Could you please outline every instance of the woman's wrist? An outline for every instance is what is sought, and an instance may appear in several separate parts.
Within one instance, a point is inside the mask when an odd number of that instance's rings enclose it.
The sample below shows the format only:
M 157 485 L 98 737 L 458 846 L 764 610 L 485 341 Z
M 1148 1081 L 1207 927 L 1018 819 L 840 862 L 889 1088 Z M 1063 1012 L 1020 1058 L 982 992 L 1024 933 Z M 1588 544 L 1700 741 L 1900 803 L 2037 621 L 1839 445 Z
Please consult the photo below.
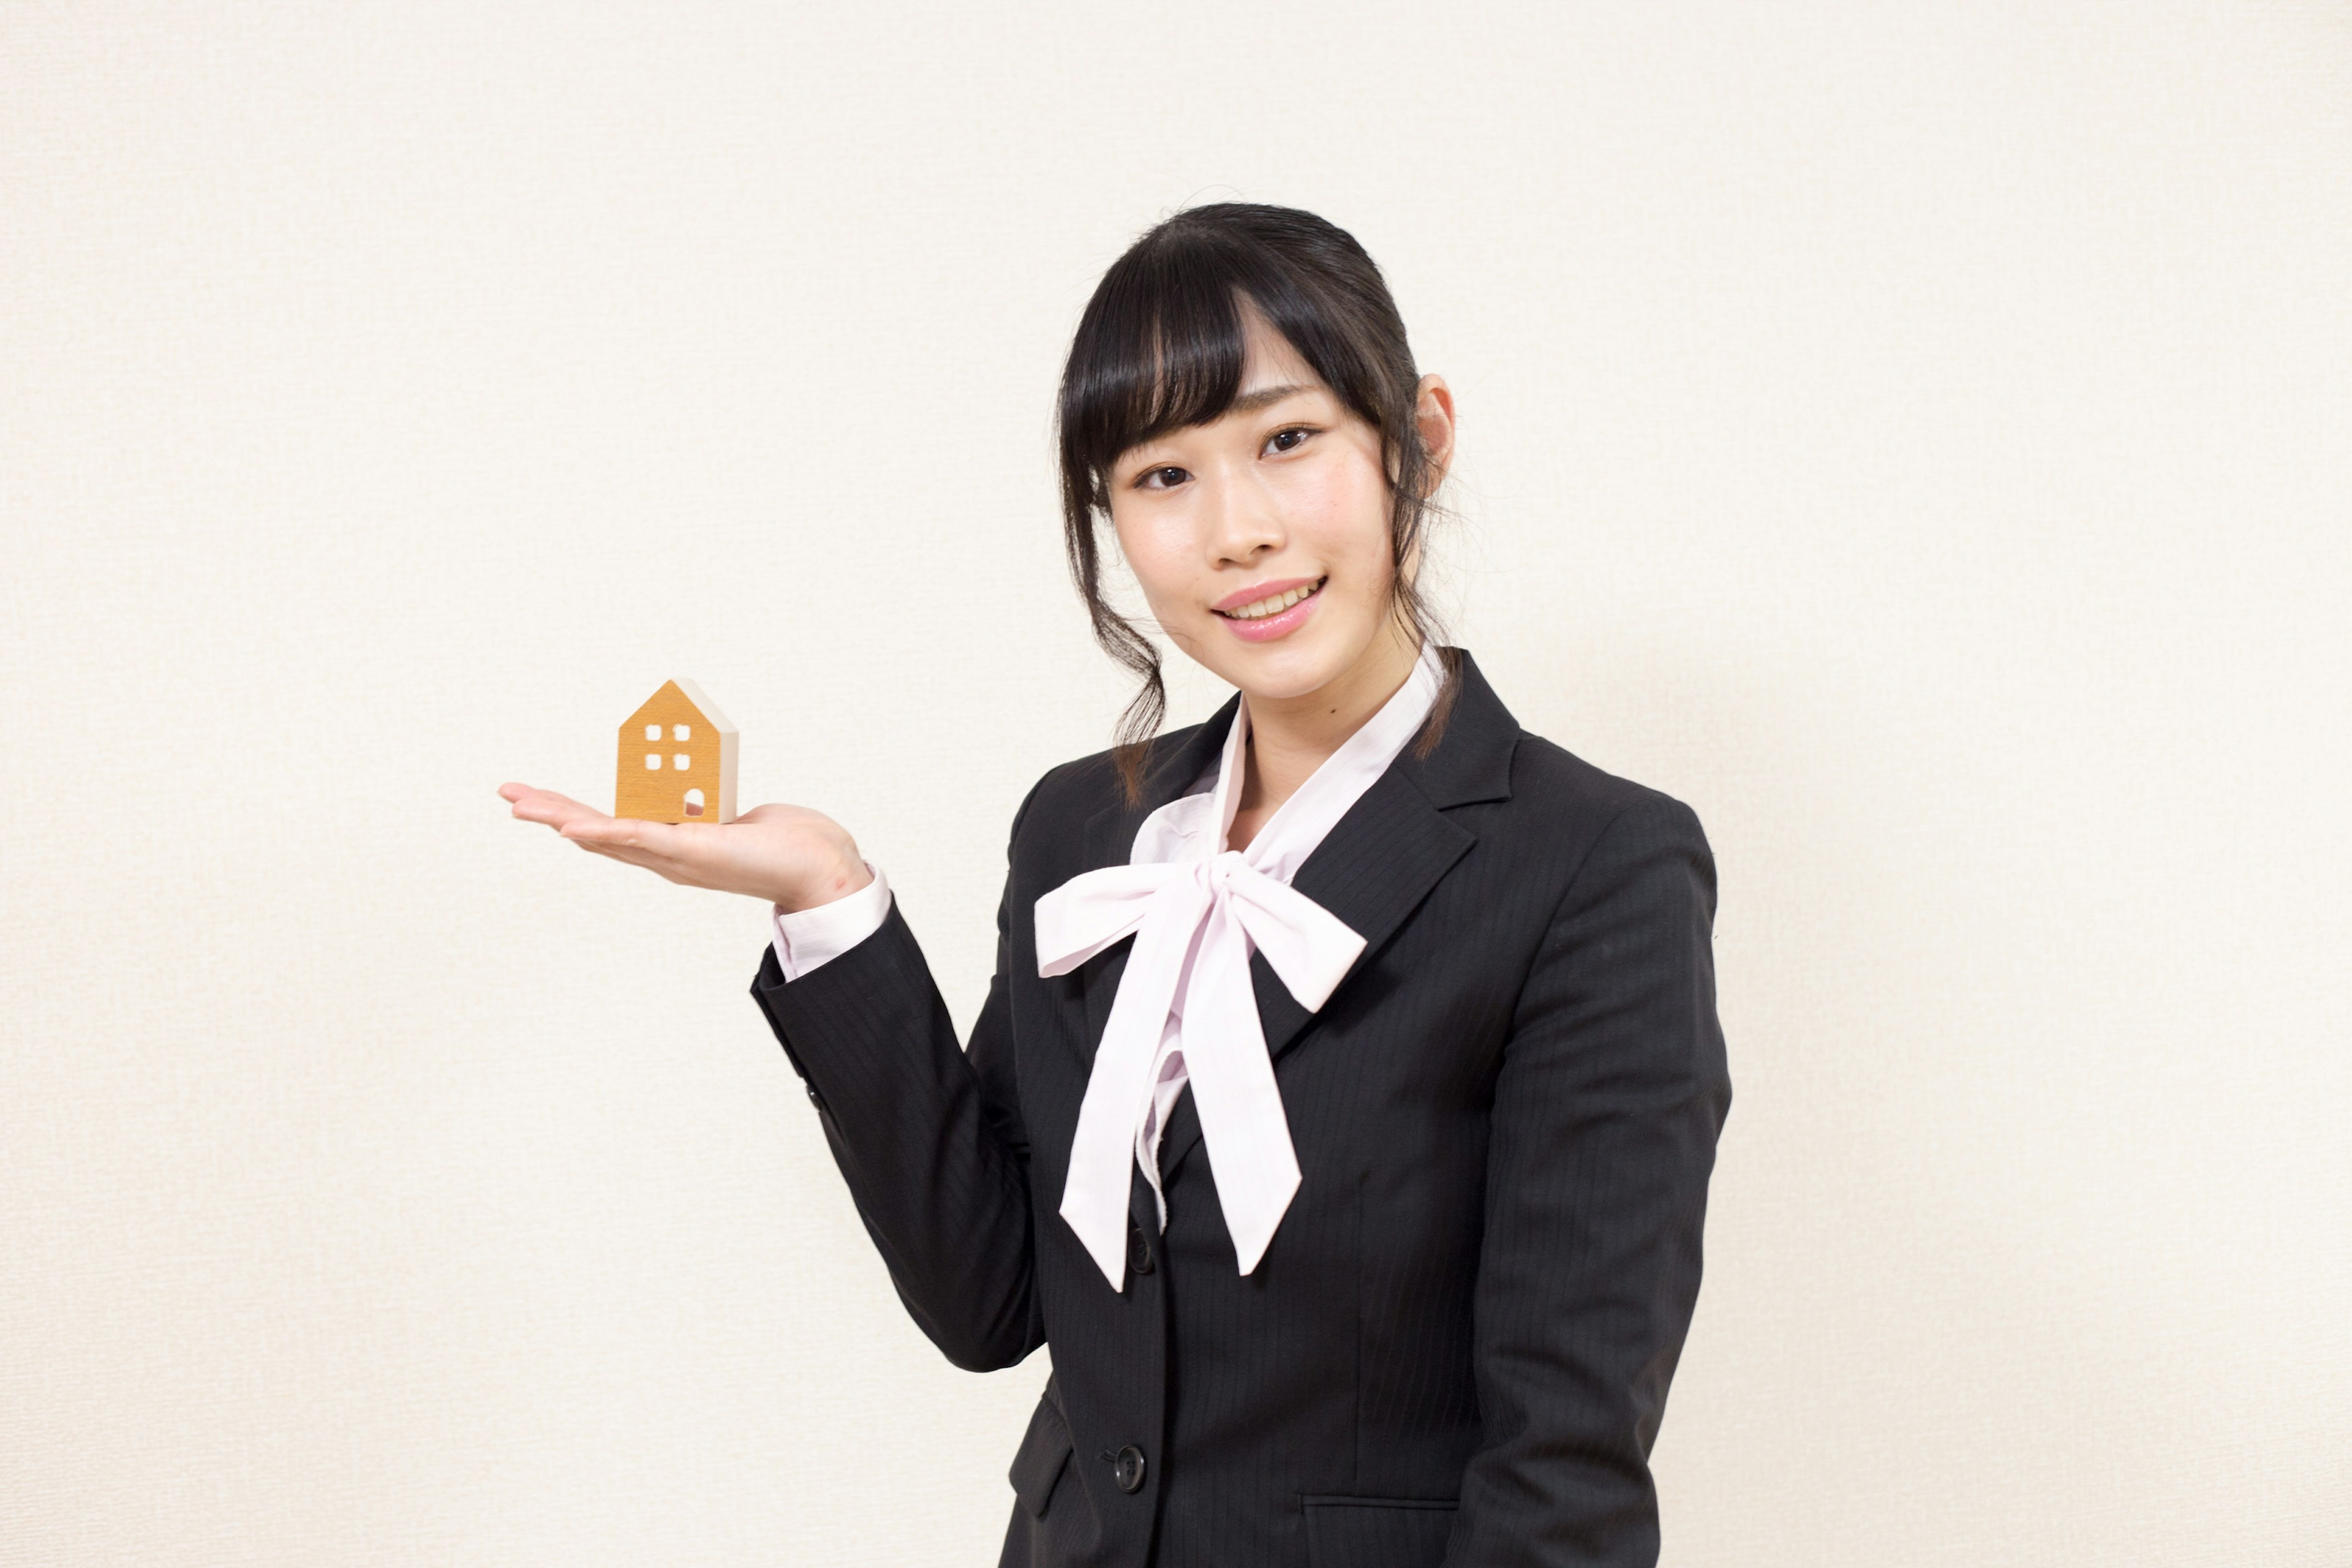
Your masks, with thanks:
M 772 900 L 779 911 L 788 914 L 800 912 L 844 899 L 869 886 L 875 879 L 871 869 L 852 847 L 844 856 L 808 882 L 777 890 Z

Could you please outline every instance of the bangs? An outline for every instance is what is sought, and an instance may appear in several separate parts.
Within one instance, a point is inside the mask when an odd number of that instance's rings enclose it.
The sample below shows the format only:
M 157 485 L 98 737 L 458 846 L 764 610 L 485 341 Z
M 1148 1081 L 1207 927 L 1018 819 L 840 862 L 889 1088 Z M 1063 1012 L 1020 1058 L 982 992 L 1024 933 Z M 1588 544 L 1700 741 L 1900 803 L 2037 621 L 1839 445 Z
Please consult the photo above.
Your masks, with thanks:
M 1066 458 L 1090 476 L 1090 503 L 1102 506 L 1101 480 L 1119 455 L 1136 445 L 1186 426 L 1211 422 L 1230 407 L 1239 394 L 1245 356 L 1241 296 L 1247 293 L 1242 269 L 1211 246 L 1180 244 L 1130 258 L 1105 279 L 1074 342 L 1062 389 L 1061 422 Z
M 1065 372 L 1057 414 L 1066 497 L 1088 508 L 1108 510 L 1105 480 L 1118 457 L 1137 444 L 1222 416 L 1240 395 L 1245 358 L 1244 304 L 1286 341 L 1332 393 L 1394 447 L 1410 432 L 1415 375 L 1403 334 L 1377 269 L 1349 237 L 1315 219 L 1303 229 L 1272 208 L 1268 233 L 1211 219 L 1234 209 L 1213 209 L 1172 219 L 1129 250 L 1107 273 L 1081 320 Z

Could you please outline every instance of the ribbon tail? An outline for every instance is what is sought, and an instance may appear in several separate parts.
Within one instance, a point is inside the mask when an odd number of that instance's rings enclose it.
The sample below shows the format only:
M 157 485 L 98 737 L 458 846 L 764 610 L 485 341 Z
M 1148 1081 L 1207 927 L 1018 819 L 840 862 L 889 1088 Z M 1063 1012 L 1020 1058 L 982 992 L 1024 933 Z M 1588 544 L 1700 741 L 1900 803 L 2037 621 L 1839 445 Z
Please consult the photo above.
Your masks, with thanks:
M 1150 1089 L 1150 1068 L 1171 1010 L 1187 944 L 1197 921 L 1198 901 L 1182 900 L 1172 890 L 1140 923 L 1094 1060 L 1079 1111 L 1059 1211 L 1116 1291 L 1123 1289 L 1127 1258 L 1127 1229 L 1136 1127 Z
M 1248 976 L 1246 940 L 1240 926 L 1220 910 L 1212 914 L 1185 996 L 1186 1061 L 1219 1202 L 1234 1245 L 1240 1275 L 1251 1274 L 1262 1259 L 1302 1179 Z

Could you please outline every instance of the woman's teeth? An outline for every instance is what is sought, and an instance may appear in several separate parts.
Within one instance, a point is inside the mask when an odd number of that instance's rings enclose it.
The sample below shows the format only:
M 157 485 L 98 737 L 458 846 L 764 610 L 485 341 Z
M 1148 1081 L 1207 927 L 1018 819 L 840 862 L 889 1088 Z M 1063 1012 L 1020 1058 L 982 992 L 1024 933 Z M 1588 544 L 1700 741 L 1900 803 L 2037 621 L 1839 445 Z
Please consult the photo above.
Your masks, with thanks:
M 1317 593 L 1328 579 L 1318 579 L 1314 583 L 1278 594 L 1230 611 L 1218 612 L 1230 618 L 1242 619 L 1257 619 L 1276 614 Z

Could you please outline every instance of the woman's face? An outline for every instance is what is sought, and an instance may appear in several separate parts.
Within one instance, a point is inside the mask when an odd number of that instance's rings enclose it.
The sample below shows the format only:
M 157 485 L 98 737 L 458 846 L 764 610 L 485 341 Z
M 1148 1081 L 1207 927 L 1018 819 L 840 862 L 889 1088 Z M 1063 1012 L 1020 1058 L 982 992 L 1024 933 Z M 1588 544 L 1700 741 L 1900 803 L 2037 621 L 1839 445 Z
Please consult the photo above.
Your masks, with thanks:
M 1307 697 L 1349 677 L 1375 677 L 1392 665 L 1400 681 L 1413 652 L 1391 615 L 1391 500 L 1378 434 L 1325 385 L 1287 342 L 1244 305 L 1244 363 L 1239 395 L 1219 418 L 1139 444 L 1122 454 L 1107 477 L 1111 517 L 1122 552 L 1160 626 L 1183 652 L 1254 699 L 1275 703 Z M 1437 472 L 1450 450 L 1452 400 L 1433 375 L 1422 382 L 1422 426 Z

